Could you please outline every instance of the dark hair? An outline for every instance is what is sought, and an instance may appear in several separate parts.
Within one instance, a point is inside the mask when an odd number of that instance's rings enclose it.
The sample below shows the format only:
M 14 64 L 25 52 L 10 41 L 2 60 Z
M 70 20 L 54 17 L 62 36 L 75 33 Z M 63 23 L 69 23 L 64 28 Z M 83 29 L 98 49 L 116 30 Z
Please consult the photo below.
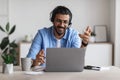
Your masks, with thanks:
M 53 10 L 50 14 L 50 18 L 51 22 L 53 22 L 55 18 L 56 14 L 68 14 L 70 17 L 69 21 L 69 25 L 71 25 L 72 15 L 71 11 L 66 7 L 64 6 L 58 6 L 54 9 Z

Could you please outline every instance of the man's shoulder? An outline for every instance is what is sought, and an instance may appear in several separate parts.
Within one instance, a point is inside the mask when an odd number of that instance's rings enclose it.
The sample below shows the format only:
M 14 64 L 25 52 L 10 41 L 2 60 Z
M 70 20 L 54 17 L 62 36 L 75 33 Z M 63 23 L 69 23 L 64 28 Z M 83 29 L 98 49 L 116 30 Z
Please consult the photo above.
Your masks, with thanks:
M 43 28 L 38 30 L 38 32 L 42 33 L 43 32 L 47 32 L 51 30 L 53 28 L 51 27 L 45 27 Z

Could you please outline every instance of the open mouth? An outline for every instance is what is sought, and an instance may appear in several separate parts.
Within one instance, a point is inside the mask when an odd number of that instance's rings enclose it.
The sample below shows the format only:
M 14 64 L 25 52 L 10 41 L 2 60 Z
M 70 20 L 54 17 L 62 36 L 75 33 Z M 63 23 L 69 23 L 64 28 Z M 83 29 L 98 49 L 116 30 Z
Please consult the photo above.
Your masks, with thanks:
M 66 28 L 59 26 L 56 28 L 64 29 Z
M 58 28 L 58 30 L 64 30 L 64 28 Z
M 66 29 L 63 27 L 58 27 L 57 29 L 58 31 L 62 32 Z

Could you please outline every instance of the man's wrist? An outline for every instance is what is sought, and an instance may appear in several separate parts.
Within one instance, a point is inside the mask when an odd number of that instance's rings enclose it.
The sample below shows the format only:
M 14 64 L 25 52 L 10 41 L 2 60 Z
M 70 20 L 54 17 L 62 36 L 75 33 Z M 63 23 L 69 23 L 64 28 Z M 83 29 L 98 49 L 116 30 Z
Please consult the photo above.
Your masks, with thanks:
M 33 60 L 33 62 L 32 67 L 37 66 L 41 65 L 39 64 L 41 63 L 36 60 Z
M 84 43 L 82 40 L 82 44 L 85 48 L 88 44 L 88 42 L 86 43 Z

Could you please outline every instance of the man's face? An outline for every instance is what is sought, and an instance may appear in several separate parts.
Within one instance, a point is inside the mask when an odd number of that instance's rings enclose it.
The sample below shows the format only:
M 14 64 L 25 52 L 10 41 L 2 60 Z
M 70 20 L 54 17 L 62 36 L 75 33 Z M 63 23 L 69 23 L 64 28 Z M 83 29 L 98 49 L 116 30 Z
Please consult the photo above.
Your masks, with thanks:
M 65 14 L 56 14 L 55 18 L 53 22 L 55 29 L 55 33 L 56 31 L 57 35 L 62 36 L 60 35 L 64 35 L 65 32 L 67 27 L 68 27 L 69 23 L 69 20 L 70 16 Z

